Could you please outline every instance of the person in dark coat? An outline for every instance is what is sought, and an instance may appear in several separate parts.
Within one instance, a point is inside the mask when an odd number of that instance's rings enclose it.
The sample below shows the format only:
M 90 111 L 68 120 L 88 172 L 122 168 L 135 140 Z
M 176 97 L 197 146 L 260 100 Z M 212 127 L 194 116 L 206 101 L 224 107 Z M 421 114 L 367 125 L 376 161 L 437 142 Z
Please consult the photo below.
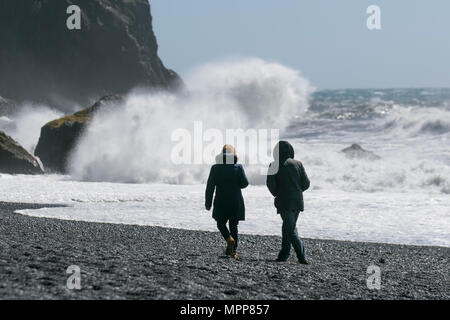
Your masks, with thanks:
M 291 144 L 286 141 L 279 141 L 274 150 L 274 157 L 275 161 L 270 164 L 266 182 L 268 189 L 275 198 L 274 202 L 278 214 L 280 214 L 283 222 L 282 227 L 282 247 L 276 260 L 280 262 L 287 260 L 290 254 L 291 246 L 293 246 L 300 264 L 308 264 L 303 242 L 298 235 L 296 225 L 299 213 L 304 210 L 303 192 L 309 188 L 310 182 L 301 161 L 294 160 L 294 150 Z
M 216 158 L 216 164 L 212 166 L 210 172 L 205 193 L 205 208 L 209 211 L 213 203 L 214 205 L 212 216 L 217 222 L 217 227 L 227 243 L 226 254 L 236 259 L 237 257 L 236 251 L 238 243 L 238 222 L 245 220 L 245 209 L 244 202 L 241 190 L 249 185 L 242 165 L 237 164 L 238 159 L 234 147 L 230 145 L 224 145 L 221 152 Z M 214 202 L 213 202 L 213 196 L 215 190 Z M 227 221 L 229 225 L 229 230 L 227 227 Z

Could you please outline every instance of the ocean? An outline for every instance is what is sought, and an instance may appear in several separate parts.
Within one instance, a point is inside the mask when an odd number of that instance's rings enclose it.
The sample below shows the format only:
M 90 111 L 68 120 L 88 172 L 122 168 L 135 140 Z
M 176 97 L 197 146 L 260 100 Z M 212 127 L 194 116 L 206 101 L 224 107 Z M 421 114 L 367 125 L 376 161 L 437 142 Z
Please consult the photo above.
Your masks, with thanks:
M 207 64 L 194 69 L 185 79 L 187 90 L 179 94 L 134 91 L 128 96 L 124 105 L 109 112 L 98 114 L 72 154 L 67 175 L 50 174 L 38 176 L 0 174 L 0 201 L 59 204 L 65 207 L 22 210 L 16 213 L 32 216 L 86 221 L 160 226 L 215 231 L 216 227 L 210 213 L 204 209 L 204 189 L 211 163 L 174 164 L 171 157 L 174 145 L 172 134 L 177 128 L 191 131 L 194 121 L 201 121 L 205 127 L 223 130 L 227 128 L 259 129 L 279 129 L 280 137 L 293 143 L 297 159 L 301 160 L 311 181 L 311 188 L 305 192 L 305 211 L 301 213 L 298 224 L 299 235 L 312 238 L 422 245 L 450 246 L 450 88 L 358 89 L 324 90 L 314 88 L 299 72 L 275 63 L 252 58 L 242 61 L 226 61 Z M 242 161 L 251 185 L 243 191 L 246 207 L 246 221 L 240 222 L 240 232 L 249 234 L 280 235 L 281 220 L 273 207 L 273 199 L 264 184 L 266 178 L 243 157 Z M 27 106 L 26 111 L 0 119 L 0 128 L 14 137 L 32 153 L 37 142 L 40 127 L 62 113 L 47 106 Z M 341 150 L 355 142 L 379 158 L 348 158 Z M 219 143 L 213 150 L 220 151 Z

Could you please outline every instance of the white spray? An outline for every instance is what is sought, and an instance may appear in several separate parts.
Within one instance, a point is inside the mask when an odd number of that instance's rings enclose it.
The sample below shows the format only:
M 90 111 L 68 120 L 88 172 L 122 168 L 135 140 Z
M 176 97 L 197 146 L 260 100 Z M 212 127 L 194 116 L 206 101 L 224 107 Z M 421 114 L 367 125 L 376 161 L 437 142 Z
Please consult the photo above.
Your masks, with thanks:
M 133 182 L 195 183 L 204 182 L 207 174 L 207 165 L 176 165 L 171 160 L 171 151 L 174 146 L 171 136 L 174 130 L 182 128 L 193 131 L 194 121 L 201 121 L 206 129 L 211 128 L 222 130 L 231 129 L 283 129 L 298 114 L 307 110 L 309 93 L 313 90 L 306 79 L 302 78 L 298 72 L 278 64 L 254 58 L 237 61 L 226 61 L 204 65 L 191 72 L 185 79 L 187 86 L 186 92 L 176 94 L 135 92 L 129 95 L 122 106 L 98 113 L 71 156 L 70 171 L 74 178 L 93 181 Z M 217 154 L 221 146 L 217 144 Z

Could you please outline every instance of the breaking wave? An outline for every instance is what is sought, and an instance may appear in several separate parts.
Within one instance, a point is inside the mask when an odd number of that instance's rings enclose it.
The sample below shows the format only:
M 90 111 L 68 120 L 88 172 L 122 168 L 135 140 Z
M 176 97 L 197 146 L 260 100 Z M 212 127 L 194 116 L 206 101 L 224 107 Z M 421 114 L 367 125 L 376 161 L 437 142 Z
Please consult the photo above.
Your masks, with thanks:
M 219 130 L 224 136 L 227 129 L 257 130 L 262 129 L 284 129 L 295 115 L 303 113 L 308 109 L 308 98 L 313 89 L 305 78 L 301 77 L 299 72 L 276 63 L 254 58 L 237 61 L 225 61 L 207 64 L 194 69 L 185 79 L 187 86 L 186 90 L 177 93 L 157 92 L 134 92 L 129 95 L 122 106 L 96 114 L 95 118 L 71 156 L 70 171 L 75 178 L 83 180 L 121 182 L 199 183 L 205 181 L 209 166 L 224 143 L 235 144 L 233 141 L 207 141 L 209 137 L 200 137 L 203 141 L 195 140 L 194 123 L 201 123 L 203 132 L 209 129 Z M 172 152 L 175 144 L 171 139 L 177 129 L 187 130 L 191 149 L 195 148 L 199 143 L 212 144 L 208 163 L 201 165 L 177 165 L 172 162 Z M 237 153 L 242 153 L 245 146 L 237 144 Z M 257 181 L 259 174 L 251 174 Z
M 231 143 L 235 145 L 243 163 L 252 184 L 264 184 L 265 180 L 258 167 L 249 166 L 248 156 L 252 151 L 235 141 L 213 141 L 210 136 L 200 136 L 200 142 L 210 149 L 203 164 L 194 164 L 195 145 L 199 143 L 194 128 L 196 123 L 201 123 L 203 135 L 209 129 L 216 129 L 225 134 L 226 129 L 280 129 L 281 137 L 293 142 L 297 158 L 303 161 L 312 181 L 312 188 L 364 192 L 419 192 L 426 190 L 446 194 L 450 194 L 450 152 L 447 146 L 450 139 L 450 111 L 449 104 L 450 90 L 424 95 L 411 89 L 316 91 L 297 71 L 273 62 L 251 58 L 237 61 L 230 60 L 206 64 L 195 69 L 185 77 L 186 89 L 177 93 L 133 91 L 118 108 L 106 108 L 96 115 L 70 157 L 70 175 L 76 180 L 136 183 L 196 184 L 205 182 L 211 165 L 222 144 Z M 39 136 L 40 127 L 48 121 L 61 116 L 61 112 L 43 106 L 25 108 L 9 118 L 0 117 L 0 127 L 32 152 Z M 172 135 L 178 128 L 187 131 L 192 150 L 192 164 L 178 164 L 173 161 L 174 140 Z M 348 159 L 340 150 L 353 143 L 358 143 L 379 156 L 380 160 Z M 266 143 L 267 155 L 271 150 L 271 144 Z

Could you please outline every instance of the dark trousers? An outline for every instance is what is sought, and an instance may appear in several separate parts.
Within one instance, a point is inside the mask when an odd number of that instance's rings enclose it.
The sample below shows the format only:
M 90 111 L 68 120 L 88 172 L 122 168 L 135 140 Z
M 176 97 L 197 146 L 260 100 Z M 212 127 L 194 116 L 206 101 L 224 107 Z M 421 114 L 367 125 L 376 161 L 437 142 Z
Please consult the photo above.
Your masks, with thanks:
M 235 244 L 234 249 L 236 249 L 238 244 L 238 225 L 239 221 L 238 220 L 230 219 L 220 219 L 218 220 L 217 221 L 217 227 L 224 238 L 226 240 L 228 239 L 230 235 L 232 236 L 235 241 Z M 227 227 L 227 221 L 229 224 L 229 230 Z
M 303 260 L 306 259 L 306 254 L 303 242 L 299 237 L 297 231 L 296 225 L 299 214 L 299 212 L 291 211 L 287 212 L 281 213 L 281 217 L 283 221 L 282 228 L 282 247 L 279 253 L 278 259 L 283 260 L 287 260 L 290 254 L 291 246 L 293 247 L 299 260 Z

